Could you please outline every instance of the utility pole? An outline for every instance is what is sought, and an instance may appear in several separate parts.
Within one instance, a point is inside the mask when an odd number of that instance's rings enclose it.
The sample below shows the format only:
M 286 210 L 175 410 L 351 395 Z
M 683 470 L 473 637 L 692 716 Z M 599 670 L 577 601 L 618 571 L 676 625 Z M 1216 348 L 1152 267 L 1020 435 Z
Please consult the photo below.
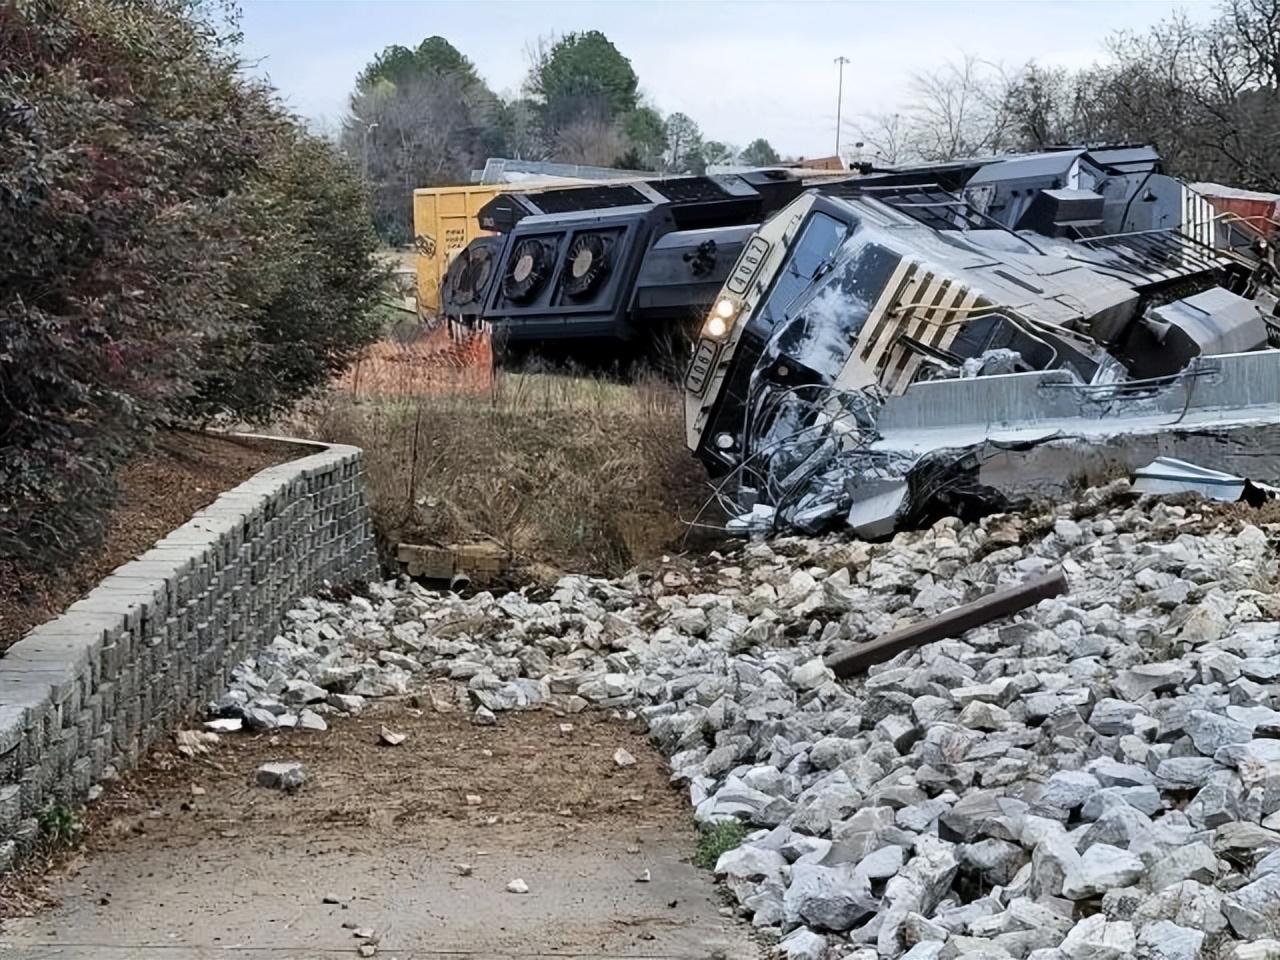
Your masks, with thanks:
M 379 126 L 377 121 L 365 123 L 363 139 L 363 158 L 362 167 L 364 179 L 367 185 L 368 179 L 369 155 L 369 140 L 371 132 Z
M 843 74 L 843 68 L 846 63 L 850 62 L 849 59 L 843 56 L 837 56 L 834 61 L 838 66 L 838 85 L 837 106 L 835 140 L 835 156 L 840 157 L 840 145 L 842 102 Z

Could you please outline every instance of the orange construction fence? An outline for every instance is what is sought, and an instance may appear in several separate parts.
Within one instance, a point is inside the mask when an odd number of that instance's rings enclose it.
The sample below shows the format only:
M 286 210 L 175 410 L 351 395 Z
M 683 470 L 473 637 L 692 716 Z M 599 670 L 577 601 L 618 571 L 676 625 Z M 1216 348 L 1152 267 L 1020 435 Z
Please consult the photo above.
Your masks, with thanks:
M 445 322 L 433 328 L 422 327 L 415 336 L 400 340 L 384 339 L 370 345 L 354 363 L 338 378 L 337 388 L 363 397 L 432 395 L 454 393 L 484 393 L 491 388 L 493 381 L 493 355 L 491 334 L 487 327 L 472 329 Z

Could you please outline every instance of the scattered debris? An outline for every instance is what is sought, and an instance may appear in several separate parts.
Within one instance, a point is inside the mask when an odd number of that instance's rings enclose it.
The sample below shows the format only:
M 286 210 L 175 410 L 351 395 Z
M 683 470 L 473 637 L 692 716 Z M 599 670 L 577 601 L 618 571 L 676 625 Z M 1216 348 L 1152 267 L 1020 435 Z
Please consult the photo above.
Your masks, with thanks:
M 671 581 L 639 571 L 614 581 L 566 575 L 549 591 L 440 595 L 407 581 L 369 584 L 367 597 L 301 601 L 268 651 L 236 668 L 242 708 L 303 677 L 331 692 L 365 682 L 394 689 L 394 668 L 416 687 L 448 677 L 471 703 L 497 714 L 544 703 L 568 715 L 591 705 L 641 719 L 687 793 L 704 837 L 720 839 L 704 860 L 722 879 L 740 914 L 792 945 L 881 960 L 1018 957 L 1033 960 L 1114 960 L 1155 958 L 1154 942 L 1193 960 L 1192 938 L 1169 927 L 1205 933 L 1203 951 L 1232 960 L 1250 957 L 1246 944 L 1279 934 L 1280 803 L 1271 781 L 1280 782 L 1280 560 L 1275 551 L 1280 524 L 1208 500 L 1138 500 L 1126 479 L 1023 515 L 991 515 L 969 525 L 951 517 L 879 544 L 796 537 L 744 544 L 731 556 L 691 562 Z M 1070 589 L 993 621 L 970 624 L 841 680 L 826 664 L 833 655 L 1061 570 Z M 409 657 L 419 666 L 395 667 L 383 654 Z
M 257 769 L 255 776 L 256 785 L 288 792 L 292 792 L 298 789 L 305 781 L 306 777 L 303 765 L 297 762 L 276 762 L 264 764 Z
M 514 894 L 527 894 L 530 888 L 522 878 L 517 878 L 510 881 L 506 887 L 507 891 Z
M 1162 494 L 1193 493 L 1209 499 L 1230 502 L 1245 502 L 1255 507 L 1280 495 L 1280 488 L 1264 484 L 1168 457 L 1158 457 L 1149 464 L 1135 471 L 1133 489 L 1141 494 Z
M 192 757 L 209 753 L 214 745 L 221 741 L 217 733 L 193 730 L 180 730 L 175 733 L 174 738 L 179 752 L 188 757 Z
M 508 551 L 498 543 L 480 542 L 465 544 L 456 544 L 445 547 L 400 543 L 397 548 L 397 559 L 404 573 L 411 577 L 448 582 L 451 589 L 460 590 L 473 583 L 487 585 L 507 574 L 510 560 Z
M 381 743 L 390 746 L 397 746 L 404 742 L 406 738 L 406 734 L 393 731 L 384 725 L 380 727 L 379 736 Z
M 620 747 L 614 752 L 613 757 L 614 763 L 619 767 L 623 768 L 633 766 L 637 762 L 635 757 L 625 749 Z

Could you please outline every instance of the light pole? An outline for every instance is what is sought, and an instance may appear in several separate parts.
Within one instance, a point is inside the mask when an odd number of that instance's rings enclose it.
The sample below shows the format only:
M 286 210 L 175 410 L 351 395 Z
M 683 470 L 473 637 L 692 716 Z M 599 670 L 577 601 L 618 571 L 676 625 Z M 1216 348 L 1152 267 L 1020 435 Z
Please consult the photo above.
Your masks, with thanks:
M 363 165 L 362 163 L 364 181 L 368 182 L 369 150 L 369 138 L 372 131 L 379 126 L 378 122 L 374 121 L 365 124 L 363 139 Z
M 834 61 L 838 66 L 838 84 L 837 107 L 835 139 L 835 154 L 838 159 L 840 155 L 840 142 L 842 103 L 843 71 L 843 66 L 850 61 L 845 56 L 837 56 Z

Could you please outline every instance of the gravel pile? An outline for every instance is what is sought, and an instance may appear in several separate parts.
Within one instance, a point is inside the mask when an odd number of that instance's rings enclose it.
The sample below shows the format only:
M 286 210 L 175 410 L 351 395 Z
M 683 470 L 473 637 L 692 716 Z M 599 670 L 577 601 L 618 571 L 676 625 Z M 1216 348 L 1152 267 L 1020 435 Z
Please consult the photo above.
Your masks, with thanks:
M 608 581 L 570 575 L 548 595 L 441 596 L 411 584 L 384 584 L 345 603 L 309 599 L 290 615 L 290 627 L 254 662 L 242 664 L 213 715 L 257 729 L 323 724 L 323 713 L 358 711 L 366 698 L 404 693 L 427 676 L 447 676 L 466 686 L 476 723 L 494 723 L 501 712 L 550 702 L 570 713 L 595 705 L 642 716 L 704 824 L 736 817 L 753 831 L 715 866 L 751 923 L 774 930 L 789 957 L 1028 958 L 1032 960 L 1191 960 L 1196 957 L 1280 958 L 1280 597 L 1276 593 L 1279 525 L 1208 519 L 1193 506 L 1131 501 L 1121 481 L 1045 516 L 996 516 L 970 526 L 951 519 L 880 545 L 794 538 L 747 545 L 740 554 Z M 836 681 L 822 661 L 825 654 L 1055 567 L 1065 570 L 1071 592 L 1008 619 L 905 653 L 852 681 Z

